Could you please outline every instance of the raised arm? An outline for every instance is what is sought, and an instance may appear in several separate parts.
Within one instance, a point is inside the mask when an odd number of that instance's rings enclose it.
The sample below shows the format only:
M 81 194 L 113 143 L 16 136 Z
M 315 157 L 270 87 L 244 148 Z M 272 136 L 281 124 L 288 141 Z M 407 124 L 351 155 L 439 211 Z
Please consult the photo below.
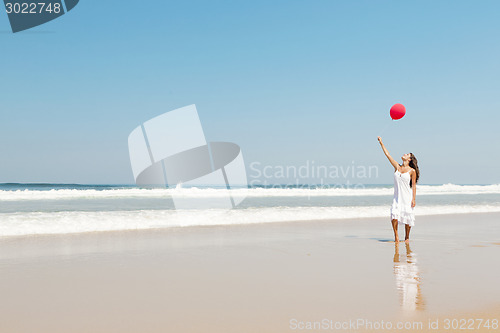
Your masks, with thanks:
M 391 164 L 395 169 L 396 170 L 398 170 L 399 165 L 390 155 L 382 141 L 381 137 L 379 135 L 378 140 L 381 146 L 384 153 L 389 160 Z

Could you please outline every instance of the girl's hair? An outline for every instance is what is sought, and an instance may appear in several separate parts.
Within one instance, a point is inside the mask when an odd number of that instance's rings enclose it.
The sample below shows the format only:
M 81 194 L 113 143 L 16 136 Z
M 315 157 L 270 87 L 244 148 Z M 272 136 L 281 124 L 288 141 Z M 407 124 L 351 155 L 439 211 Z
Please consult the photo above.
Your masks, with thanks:
M 416 158 L 413 153 L 410 153 L 411 158 L 409 162 L 409 166 L 413 168 L 416 172 L 416 182 L 417 184 L 419 179 L 420 173 L 418 165 L 418 162 Z M 412 181 L 410 178 L 410 187 L 412 187 Z

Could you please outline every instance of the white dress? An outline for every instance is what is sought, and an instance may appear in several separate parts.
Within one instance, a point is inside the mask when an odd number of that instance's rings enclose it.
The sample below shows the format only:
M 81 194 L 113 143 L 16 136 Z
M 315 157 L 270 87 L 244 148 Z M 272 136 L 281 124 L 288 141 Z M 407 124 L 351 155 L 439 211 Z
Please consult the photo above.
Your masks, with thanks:
M 411 205 L 412 200 L 413 196 L 412 189 L 410 186 L 410 172 L 402 173 L 396 170 L 394 174 L 394 195 L 393 202 L 391 208 L 391 220 L 396 219 L 399 224 L 407 224 L 411 226 L 414 226 L 415 217 L 414 213 L 414 209 Z

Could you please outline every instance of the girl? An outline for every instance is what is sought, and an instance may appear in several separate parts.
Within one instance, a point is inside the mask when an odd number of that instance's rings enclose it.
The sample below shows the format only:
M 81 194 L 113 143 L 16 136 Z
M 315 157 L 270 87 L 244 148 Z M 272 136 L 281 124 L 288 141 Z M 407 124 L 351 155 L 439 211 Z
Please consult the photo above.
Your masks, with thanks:
M 390 155 L 384 145 L 380 136 L 379 135 L 378 140 L 382 148 L 384 153 L 391 163 L 395 170 L 394 177 L 394 196 L 391 208 L 391 221 L 394 232 L 395 242 L 399 243 L 398 230 L 398 224 L 405 224 L 405 243 L 409 243 L 409 236 L 411 228 L 414 224 L 415 217 L 414 214 L 414 210 L 416 199 L 416 187 L 420 174 L 417 160 L 412 153 L 405 154 L 401 157 L 403 162 L 400 166 Z

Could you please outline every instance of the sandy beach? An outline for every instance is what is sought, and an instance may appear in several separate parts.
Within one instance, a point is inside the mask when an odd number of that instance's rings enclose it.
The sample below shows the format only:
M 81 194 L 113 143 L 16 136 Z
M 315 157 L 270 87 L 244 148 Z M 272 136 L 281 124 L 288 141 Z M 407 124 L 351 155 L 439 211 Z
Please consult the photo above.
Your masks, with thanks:
M 422 323 L 415 331 L 464 331 L 445 328 L 446 319 L 467 320 L 477 319 L 490 320 L 490 329 L 483 327 L 476 320 L 474 331 L 495 332 L 491 325 L 493 319 L 500 320 L 500 268 L 499 213 L 419 216 L 409 245 L 392 243 L 390 220 L 381 218 L 275 223 L 245 225 L 173 228 L 149 230 L 0 238 L 0 290 L 1 332 L 279 332 L 302 331 L 345 331 L 349 322 L 353 331 L 371 331 L 367 325 L 370 320 L 374 331 L 386 331 L 379 325 L 399 322 Z M 428 328 L 429 321 L 439 321 L 439 330 Z

